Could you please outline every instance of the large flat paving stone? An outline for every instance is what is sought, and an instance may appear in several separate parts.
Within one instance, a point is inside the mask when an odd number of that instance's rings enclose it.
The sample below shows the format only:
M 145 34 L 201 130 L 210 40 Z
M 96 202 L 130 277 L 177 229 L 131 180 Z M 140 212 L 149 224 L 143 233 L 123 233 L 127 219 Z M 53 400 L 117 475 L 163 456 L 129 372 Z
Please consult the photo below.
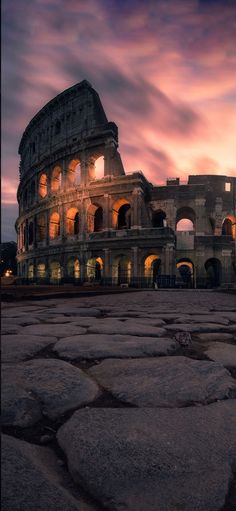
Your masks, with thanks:
M 132 408 L 88 409 L 78 410 L 60 429 L 58 433 L 59 444 L 66 454 L 70 471 L 75 482 L 79 483 L 82 479 L 87 488 L 107 509 L 117 511 L 222 511 L 232 474 L 231 467 L 236 460 L 236 438 L 235 434 L 236 408 L 235 401 L 226 401 L 203 407 L 189 407 L 181 409 L 136 409 Z
M 93 367 L 89 370 L 89 374 L 103 387 L 113 394 L 117 399 L 142 407 L 179 407 L 199 403 L 205 404 L 218 399 L 223 399 L 230 395 L 230 391 L 236 390 L 236 383 L 228 372 L 219 364 L 213 362 L 202 360 L 194 360 L 182 356 L 177 357 L 164 357 L 152 359 L 136 360 L 105 360 L 98 365 Z
M 58 466 L 57 459 L 54 453 L 48 448 L 36 446 L 14 438 L 7 435 L 2 435 L 2 493 L 1 497 L 2 507 L 2 511 L 30 511 L 34 510 L 41 511 L 92 511 L 94 508 L 83 502 L 79 495 L 77 500 L 70 492 L 65 483 L 65 477 L 63 469 Z
M 56 342 L 58 338 L 51 336 L 46 337 L 38 335 L 25 335 L 22 333 L 26 330 L 22 328 L 19 334 L 11 335 L 2 335 L 2 362 L 17 362 L 29 359 L 46 347 Z
M 236 345 L 218 342 L 216 342 L 211 344 L 207 351 L 205 352 L 208 357 L 213 360 L 218 362 L 224 366 L 229 367 L 236 368 Z
M 177 331 L 198 332 L 218 332 L 226 329 L 226 330 L 230 329 L 230 325 L 225 325 L 213 323 L 176 323 L 174 324 L 166 324 L 165 328 L 170 331 Z
M 161 337 L 165 335 L 166 331 L 164 328 L 146 325 L 143 325 L 134 321 L 117 321 L 117 319 L 113 319 L 115 320 L 107 323 L 105 321 L 101 321 L 96 324 L 89 327 L 88 332 L 90 334 L 94 333 L 95 334 L 115 334 L 119 333 L 121 335 L 146 336 L 144 337 Z
M 89 334 L 85 336 L 82 335 L 70 337 L 59 340 L 53 349 L 59 356 L 69 360 L 74 360 L 80 358 L 86 359 L 107 358 L 120 357 L 118 358 L 133 357 L 140 357 L 164 355 L 170 354 L 176 350 L 176 344 L 173 340 L 165 338 L 142 337 L 123 335 Z
M 50 309 L 50 313 L 55 314 L 59 314 L 61 313 L 65 315 L 74 316 L 79 316 L 90 317 L 88 316 L 95 317 L 100 317 L 102 314 L 101 310 L 96 308 L 88 307 L 76 307 L 67 303 L 66 303 L 62 305 L 61 304 L 52 309 Z
M 218 314 L 201 315 L 197 315 L 193 314 L 188 316 L 178 316 L 180 317 L 174 321 L 177 323 L 212 323 L 217 324 L 228 325 L 229 323 L 229 319 L 221 316 Z
M 68 324 L 43 324 L 26 326 L 24 329 L 24 333 L 27 335 L 53 336 L 58 337 L 64 337 L 68 336 L 84 334 L 87 329 L 70 323 Z
M 14 334 L 19 334 L 22 329 L 22 326 L 18 324 L 12 324 L 10 319 L 8 320 L 3 320 L 1 323 L 1 335 Z
M 98 386 L 81 370 L 63 361 L 51 359 L 44 360 L 38 359 L 32 361 L 21 363 L 14 365 L 4 364 L 2 370 L 2 416 L 3 424 L 25 427 L 32 425 L 44 416 L 54 419 L 68 411 L 76 408 L 92 401 L 98 396 L 99 392 Z
M 206 333 L 195 333 L 195 337 L 196 336 L 198 340 L 206 342 L 217 341 L 229 341 L 233 339 L 233 334 L 229 333 L 221 332 L 210 332 Z

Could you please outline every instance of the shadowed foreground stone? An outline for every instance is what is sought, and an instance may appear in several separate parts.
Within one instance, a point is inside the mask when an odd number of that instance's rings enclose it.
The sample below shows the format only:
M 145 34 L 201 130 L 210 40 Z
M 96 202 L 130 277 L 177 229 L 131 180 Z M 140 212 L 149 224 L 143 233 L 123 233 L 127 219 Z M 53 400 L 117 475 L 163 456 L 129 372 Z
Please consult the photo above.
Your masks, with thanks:
M 52 419 L 55 419 L 69 410 L 70 410 L 92 401 L 98 396 L 99 390 L 96 384 L 84 373 L 79 369 L 72 366 L 66 362 L 52 359 L 46 360 L 40 359 L 14 365 L 3 365 L 2 372 L 3 387 L 2 390 L 2 420 L 4 425 L 15 425 L 23 427 L 31 426 L 39 420 L 45 415 Z
M 139 357 L 165 355 L 172 352 L 176 349 L 176 344 L 173 340 L 165 338 L 164 339 L 160 338 L 155 339 L 152 337 L 141 337 L 122 335 L 106 335 L 90 334 L 83 336 L 84 335 L 69 337 L 61 340 L 52 348 L 57 352 L 59 356 L 71 360 L 79 358 L 89 359 L 115 357 Z
M 194 360 L 184 357 L 162 357 L 157 359 L 133 360 L 105 360 L 98 365 L 93 367 L 89 370 L 89 374 L 93 377 L 105 388 L 114 395 L 117 399 L 134 404 L 141 407 L 179 407 L 194 403 L 208 403 L 217 399 L 223 399 L 229 396 L 230 390 L 236 389 L 236 384 L 228 371 L 223 368 L 220 364 L 203 360 Z
M 32 325 L 25 327 L 24 332 L 28 335 L 35 335 L 48 336 L 53 335 L 57 337 L 63 337 L 71 335 L 77 335 L 82 334 L 86 332 L 86 329 L 76 325 L 69 323 L 71 324 L 62 324 L 56 325 L 52 324 L 48 324 Z
M 232 344 L 223 343 L 219 342 L 216 342 L 211 344 L 211 345 L 206 352 L 206 355 L 211 359 L 218 362 L 223 365 L 223 366 L 236 368 L 236 346 Z
M 22 361 L 28 359 L 32 357 L 40 351 L 47 346 L 56 342 L 58 338 L 50 336 L 46 337 L 42 337 L 39 335 L 24 335 L 22 330 L 20 335 L 3 335 L 1 341 L 2 339 L 2 362 L 17 362 Z
M 118 333 L 122 335 L 144 336 L 147 337 L 161 337 L 166 334 L 166 330 L 163 328 L 140 324 L 135 322 L 135 320 L 130 321 L 120 322 L 114 319 L 114 325 L 109 320 L 109 324 L 105 324 L 105 322 L 98 322 L 97 325 L 92 325 L 88 330 L 88 334 L 116 334 Z
M 169 324 L 164 327 L 168 330 L 175 331 L 201 332 L 219 332 L 222 330 L 227 329 L 227 332 L 230 327 L 231 326 L 226 325 L 211 323 L 177 323 L 173 324 Z
M 2 439 L 2 511 L 92 511 L 94 508 L 84 503 L 79 499 L 74 498 L 64 486 L 63 481 L 63 472 L 58 466 L 55 454 L 50 450 L 44 447 L 36 446 L 3 434 Z
M 49 311 L 53 314 L 59 314 L 61 313 L 69 316 L 73 316 L 94 317 L 100 317 L 102 313 L 100 309 L 89 307 L 76 307 L 71 305 L 67 303 L 67 304 L 62 305 L 60 304 L 54 308 Z
M 196 336 L 198 340 L 206 342 L 215 341 L 224 341 L 231 340 L 233 339 L 233 335 L 229 333 L 219 332 L 221 333 L 215 332 L 210 332 L 208 333 L 198 333 L 200 334 L 195 333 L 195 337 Z
M 179 510 L 194 511 L 220 511 L 224 504 L 229 482 L 232 475 L 231 466 L 236 460 L 236 441 L 235 432 L 236 410 L 235 401 L 212 404 L 206 407 L 187 408 L 175 410 L 151 409 L 89 409 L 76 411 L 70 420 L 58 431 L 58 440 L 68 459 L 69 470 L 77 483 L 82 479 L 90 493 L 97 497 L 109 510 L 136 511 L 175 511 Z

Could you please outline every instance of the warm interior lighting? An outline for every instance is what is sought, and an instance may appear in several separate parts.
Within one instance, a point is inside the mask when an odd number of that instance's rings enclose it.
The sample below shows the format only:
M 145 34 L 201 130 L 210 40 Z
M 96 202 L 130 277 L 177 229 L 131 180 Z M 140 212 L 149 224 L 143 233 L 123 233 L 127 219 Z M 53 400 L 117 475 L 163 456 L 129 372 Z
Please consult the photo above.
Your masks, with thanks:
M 12 270 L 8 269 L 7 269 L 4 274 L 5 277 L 9 277 L 12 276 Z
M 230 182 L 226 182 L 225 185 L 225 190 L 226 192 L 230 192 L 231 190 L 231 183 Z
M 47 176 L 46 174 L 42 174 L 40 177 L 39 182 L 39 195 L 42 199 L 43 198 L 47 195 Z

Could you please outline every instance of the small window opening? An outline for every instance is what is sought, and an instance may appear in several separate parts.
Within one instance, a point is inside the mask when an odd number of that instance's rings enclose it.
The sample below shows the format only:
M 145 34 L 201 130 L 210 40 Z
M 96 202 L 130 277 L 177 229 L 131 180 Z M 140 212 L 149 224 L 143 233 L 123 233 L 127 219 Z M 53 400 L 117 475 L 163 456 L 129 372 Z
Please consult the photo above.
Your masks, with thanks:
M 225 190 L 226 192 L 230 192 L 231 190 L 231 183 L 230 182 L 226 182 L 225 185 Z

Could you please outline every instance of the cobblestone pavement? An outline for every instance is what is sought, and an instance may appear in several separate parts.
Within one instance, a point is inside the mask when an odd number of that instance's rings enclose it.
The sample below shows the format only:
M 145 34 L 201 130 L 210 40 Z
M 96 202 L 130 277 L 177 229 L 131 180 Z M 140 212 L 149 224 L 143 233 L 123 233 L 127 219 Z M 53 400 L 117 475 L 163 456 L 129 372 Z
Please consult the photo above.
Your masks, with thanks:
M 205 291 L 176 291 L 146 290 L 119 295 L 106 295 L 77 298 L 61 298 L 4 304 L 2 310 L 2 405 L 3 439 L 2 445 L 3 511 L 181 511 L 233 511 L 236 507 L 235 474 L 236 470 L 236 295 Z

